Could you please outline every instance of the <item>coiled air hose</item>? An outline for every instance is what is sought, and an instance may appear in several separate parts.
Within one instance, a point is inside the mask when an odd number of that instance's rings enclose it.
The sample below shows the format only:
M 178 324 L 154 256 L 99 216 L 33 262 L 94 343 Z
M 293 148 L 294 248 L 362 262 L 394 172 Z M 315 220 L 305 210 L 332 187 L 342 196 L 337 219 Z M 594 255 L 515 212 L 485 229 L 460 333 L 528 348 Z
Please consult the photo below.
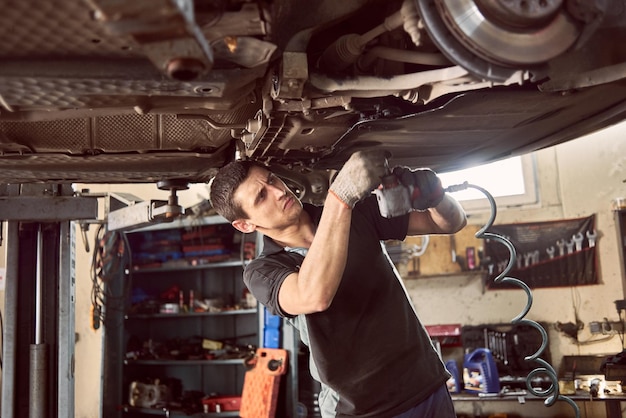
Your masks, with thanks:
M 575 412 L 575 417 L 580 418 L 580 410 L 577 404 L 570 398 L 559 393 L 558 378 L 556 372 L 550 363 L 540 357 L 548 345 L 548 335 L 544 328 L 538 323 L 525 317 L 530 310 L 533 300 L 532 292 L 528 285 L 519 279 L 507 276 L 508 272 L 516 265 L 516 253 L 514 245 L 504 236 L 487 231 L 494 223 L 497 212 L 497 208 L 494 197 L 484 188 L 466 182 L 450 186 L 445 189 L 446 192 L 452 193 L 471 188 L 475 189 L 483 193 L 489 201 L 491 209 L 490 217 L 484 226 L 474 234 L 477 238 L 494 240 L 504 245 L 509 250 L 510 258 L 506 267 L 494 280 L 495 284 L 506 283 L 513 284 L 524 290 L 527 296 L 527 303 L 523 310 L 511 320 L 511 324 L 524 324 L 535 328 L 541 334 L 542 343 L 535 353 L 524 358 L 525 361 L 536 361 L 540 366 L 529 372 L 526 378 L 526 385 L 529 392 L 534 396 L 546 398 L 544 404 L 548 407 L 553 406 L 559 399 L 571 405 Z M 551 381 L 551 386 L 544 390 L 533 388 L 530 381 L 537 375 L 546 375 Z

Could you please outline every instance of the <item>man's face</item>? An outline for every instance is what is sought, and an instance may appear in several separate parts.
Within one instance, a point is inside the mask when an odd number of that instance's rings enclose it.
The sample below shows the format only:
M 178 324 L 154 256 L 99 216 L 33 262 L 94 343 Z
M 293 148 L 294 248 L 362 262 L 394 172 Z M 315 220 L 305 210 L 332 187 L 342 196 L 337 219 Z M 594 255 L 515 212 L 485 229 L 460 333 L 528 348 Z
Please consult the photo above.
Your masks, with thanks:
M 266 169 L 259 167 L 252 167 L 246 179 L 237 189 L 233 196 L 234 201 L 240 204 L 242 208 L 248 216 L 248 221 L 256 227 L 264 231 L 275 229 L 280 229 L 290 226 L 297 221 L 302 210 L 302 205 L 300 201 L 288 188 L 282 180 Z

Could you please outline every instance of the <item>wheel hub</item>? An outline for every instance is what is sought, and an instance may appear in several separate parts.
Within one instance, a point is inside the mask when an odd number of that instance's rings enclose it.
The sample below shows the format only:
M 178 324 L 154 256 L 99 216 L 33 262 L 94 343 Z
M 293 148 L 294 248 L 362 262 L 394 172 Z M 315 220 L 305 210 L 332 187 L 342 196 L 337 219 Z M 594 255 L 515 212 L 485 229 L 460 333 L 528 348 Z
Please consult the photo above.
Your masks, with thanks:
M 509 66 L 525 66 L 543 63 L 561 54 L 574 44 L 579 34 L 579 28 L 563 9 L 561 0 L 436 0 L 437 7 L 440 11 L 446 26 L 461 43 L 475 54 L 488 61 Z

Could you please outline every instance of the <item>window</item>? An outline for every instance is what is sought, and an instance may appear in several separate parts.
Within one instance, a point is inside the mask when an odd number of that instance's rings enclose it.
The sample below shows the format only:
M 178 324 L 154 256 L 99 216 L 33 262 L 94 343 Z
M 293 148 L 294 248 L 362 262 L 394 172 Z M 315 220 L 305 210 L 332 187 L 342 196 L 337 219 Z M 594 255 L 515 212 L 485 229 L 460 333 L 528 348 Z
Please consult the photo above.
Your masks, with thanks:
M 537 203 L 537 193 L 535 177 L 535 169 L 534 156 L 530 154 L 510 158 L 479 166 L 452 172 L 438 174 L 442 181 L 444 187 L 467 182 L 485 189 L 494 197 L 498 206 L 516 206 Z M 454 197 L 461 202 L 465 210 L 479 210 L 489 208 L 488 200 L 482 192 L 473 188 L 454 193 Z

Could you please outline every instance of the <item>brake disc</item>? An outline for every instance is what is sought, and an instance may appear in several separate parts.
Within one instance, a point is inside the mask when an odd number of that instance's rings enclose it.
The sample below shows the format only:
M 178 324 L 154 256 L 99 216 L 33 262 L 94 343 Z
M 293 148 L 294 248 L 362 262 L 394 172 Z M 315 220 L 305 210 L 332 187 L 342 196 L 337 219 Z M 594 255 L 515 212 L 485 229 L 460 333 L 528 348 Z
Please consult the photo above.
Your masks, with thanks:
M 579 27 L 563 8 L 563 0 L 434 0 L 447 28 L 464 46 L 480 57 L 488 61 L 507 66 L 524 66 L 540 64 L 560 55 L 573 45 L 580 33 Z

